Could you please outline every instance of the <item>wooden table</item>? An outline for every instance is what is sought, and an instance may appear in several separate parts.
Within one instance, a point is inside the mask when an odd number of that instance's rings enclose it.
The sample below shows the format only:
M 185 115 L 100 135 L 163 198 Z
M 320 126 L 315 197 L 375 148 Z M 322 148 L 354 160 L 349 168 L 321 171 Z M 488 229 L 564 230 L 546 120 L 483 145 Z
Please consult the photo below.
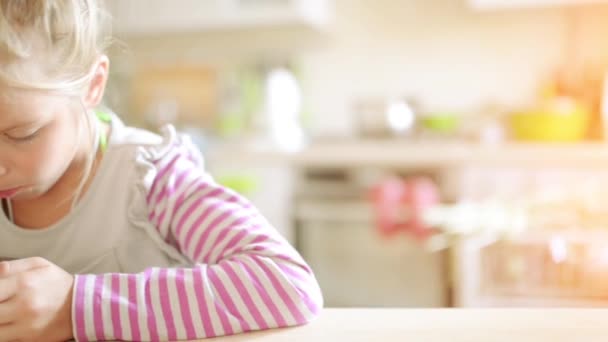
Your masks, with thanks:
M 507 341 L 511 342 L 530 341 L 538 342 L 571 341 L 608 341 L 608 309 L 418 309 L 326 309 L 314 322 L 301 327 L 271 330 L 211 339 L 210 341 L 232 342 L 237 341 L 287 341 L 292 342 L 303 341 L 406 341 L 438 342 L 455 341 Z

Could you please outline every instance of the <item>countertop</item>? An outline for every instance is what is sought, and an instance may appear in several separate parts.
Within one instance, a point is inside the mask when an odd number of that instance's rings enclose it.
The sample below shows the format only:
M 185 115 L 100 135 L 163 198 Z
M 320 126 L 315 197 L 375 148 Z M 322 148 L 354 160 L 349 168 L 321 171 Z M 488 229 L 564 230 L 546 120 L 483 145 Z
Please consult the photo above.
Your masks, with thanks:
M 236 156 L 241 160 L 259 163 L 284 164 L 302 167 L 339 167 L 372 165 L 379 166 L 420 167 L 439 167 L 459 165 L 482 164 L 531 165 L 560 165 L 573 166 L 580 165 L 603 166 L 608 165 L 608 143 L 595 142 L 591 143 L 507 143 L 495 145 L 484 145 L 468 142 L 425 142 L 401 140 L 363 140 L 339 141 L 312 144 L 300 150 L 291 152 L 282 151 L 271 147 L 245 143 L 216 146 L 206 151 L 206 157 L 213 159 L 227 158 L 231 160 Z
M 325 309 L 317 319 L 308 325 L 299 327 L 264 331 L 211 339 L 211 341 L 231 342 L 238 341 L 294 341 L 422 341 L 426 342 L 491 341 L 552 341 L 608 341 L 608 309 L 602 309 Z

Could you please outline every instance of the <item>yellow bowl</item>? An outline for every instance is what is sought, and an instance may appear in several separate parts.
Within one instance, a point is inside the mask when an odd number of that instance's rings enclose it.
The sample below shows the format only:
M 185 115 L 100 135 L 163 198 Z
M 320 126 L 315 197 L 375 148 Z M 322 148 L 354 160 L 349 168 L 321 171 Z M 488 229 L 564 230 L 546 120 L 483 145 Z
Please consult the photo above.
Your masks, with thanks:
M 588 132 L 590 117 L 587 111 L 581 108 L 576 108 L 578 109 L 566 112 L 550 111 L 542 111 L 522 113 L 517 113 L 512 115 L 509 122 L 513 136 L 516 140 L 529 141 L 560 142 L 571 142 L 584 140 Z

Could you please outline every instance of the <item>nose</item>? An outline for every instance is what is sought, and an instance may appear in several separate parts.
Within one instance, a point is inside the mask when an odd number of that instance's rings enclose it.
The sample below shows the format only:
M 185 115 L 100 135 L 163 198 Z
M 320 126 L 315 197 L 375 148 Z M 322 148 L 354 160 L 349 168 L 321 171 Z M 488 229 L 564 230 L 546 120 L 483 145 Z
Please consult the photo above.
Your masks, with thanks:
M 5 166 L 0 165 L 0 176 L 2 176 L 6 174 L 7 172 L 7 168 L 3 167 Z

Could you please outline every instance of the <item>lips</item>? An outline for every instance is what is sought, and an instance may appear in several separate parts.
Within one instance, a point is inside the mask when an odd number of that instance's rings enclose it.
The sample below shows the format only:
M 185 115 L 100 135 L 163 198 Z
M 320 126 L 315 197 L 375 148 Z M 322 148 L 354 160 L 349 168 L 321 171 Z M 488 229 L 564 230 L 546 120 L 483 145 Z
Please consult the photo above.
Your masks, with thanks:
M 16 194 L 18 193 L 21 188 L 11 188 L 13 189 L 1 190 L 0 191 L 0 198 L 8 198 L 12 197 Z

